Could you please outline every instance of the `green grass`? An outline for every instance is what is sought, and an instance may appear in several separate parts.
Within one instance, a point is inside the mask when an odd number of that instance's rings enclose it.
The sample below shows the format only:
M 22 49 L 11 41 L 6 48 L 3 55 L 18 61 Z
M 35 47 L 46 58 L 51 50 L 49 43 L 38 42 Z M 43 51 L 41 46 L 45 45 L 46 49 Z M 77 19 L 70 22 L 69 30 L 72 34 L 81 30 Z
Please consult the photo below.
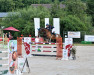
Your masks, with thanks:
M 94 46 L 94 44 L 74 44 L 74 46 Z

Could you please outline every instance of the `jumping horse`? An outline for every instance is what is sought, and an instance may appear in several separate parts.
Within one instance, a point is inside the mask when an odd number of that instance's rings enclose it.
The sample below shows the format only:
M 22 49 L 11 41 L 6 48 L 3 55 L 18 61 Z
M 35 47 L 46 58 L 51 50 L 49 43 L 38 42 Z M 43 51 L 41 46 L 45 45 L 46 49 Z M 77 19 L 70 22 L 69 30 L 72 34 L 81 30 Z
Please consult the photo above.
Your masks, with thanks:
M 39 37 L 43 37 L 45 41 L 46 40 L 49 39 L 47 40 L 51 42 L 52 41 L 56 42 L 54 41 L 56 41 L 56 37 L 62 37 L 58 34 L 55 35 L 51 33 L 48 29 L 44 28 L 40 28 L 38 31 Z

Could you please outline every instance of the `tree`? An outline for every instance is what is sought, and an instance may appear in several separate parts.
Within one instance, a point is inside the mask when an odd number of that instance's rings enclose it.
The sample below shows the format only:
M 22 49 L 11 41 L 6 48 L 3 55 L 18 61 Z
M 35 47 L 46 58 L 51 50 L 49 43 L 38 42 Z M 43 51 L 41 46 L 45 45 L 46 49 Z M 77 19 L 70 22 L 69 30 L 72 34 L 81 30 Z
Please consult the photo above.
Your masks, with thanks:
M 88 16 L 89 14 L 92 18 L 92 24 L 94 27 L 94 0 L 87 0 L 87 4 L 88 8 L 87 10 Z
M 18 33 L 14 33 L 18 36 L 18 35 L 20 36 L 22 34 L 26 36 L 28 36 L 30 33 L 33 37 L 34 35 L 34 19 L 35 17 L 39 17 L 41 20 L 40 24 L 42 28 L 43 26 L 44 28 L 44 18 L 48 17 L 49 19 L 50 17 L 50 23 L 53 24 L 52 22 L 53 18 L 60 18 L 60 24 L 61 34 L 63 34 L 63 31 L 87 31 L 92 32 L 90 31 L 94 29 L 92 28 L 91 23 L 91 17 L 87 15 L 86 11 L 87 7 L 82 1 L 78 0 L 66 0 L 62 2 L 65 7 L 60 7 L 60 2 L 57 0 L 55 0 L 53 4 L 52 2 L 52 8 L 50 9 L 45 8 L 41 6 L 37 7 L 38 8 L 34 7 L 31 7 L 31 6 L 27 8 L 21 9 L 20 9 L 16 11 L 18 13 L 10 14 L 9 14 L 1 24 L 5 26 L 5 27 L 12 26 L 20 30 L 21 32 L 17 34 Z M 29 0 L 25 1 L 27 0 L 24 0 L 24 2 L 22 0 L 20 0 L 19 4 L 22 1 L 24 5 L 24 3 L 27 3 L 26 5 L 24 6 L 28 5 Z M 33 0 L 37 2 L 39 0 Z M 42 1 L 44 0 L 40 0 L 40 2 Z M 21 8 L 19 7 L 21 6 L 17 7 L 17 8 Z
M 80 18 L 80 19 L 84 21 L 84 17 L 87 15 L 86 12 L 87 7 L 85 3 L 84 3 L 80 0 L 67 0 L 63 3 L 67 6 L 66 7 L 67 14 L 76 16 Z
M 0 12 L 2 12 L 13 11 L 15 8 L 15 2 L 14 4 L 12 0 L 0 0 Z
M 86 11 L 87 7 L 81 0 L 67 0 L 62 3 L 65 4 L 65 8 L 62 9 L 63 14 L 59 14 L 62 16 L 60 21 L 61 27 L 60 25 L 61 29 L 61 33 L 63 33 L 63 31 L 88 31 L 86 32 L 91 31 L 92 26 L 91 25 L 91 17 L 87 15 Z
M 86 24 L 90 24 L 91 26 L 91 18 L 87 18 L 89 17 L 86 12 L 87 7 L 85 3 L 84 3 L 80 0 L 66 0 L 65 2 L 66 6 L 65 11 L 68 11 L 66 12 L 68 16 L 69 15 L 74 15 L 72 16 L 79 18 L 88 28 L 88 25 Z M 86 22 L 90 22 L 88 23 Z M 88 21 L 87 21 L 87 20 L 88 20 Z
M 30 4 L 48 4 L 52 3 L 52 0 L 0 0 L 0 12 L 7 12 L 14 11 L 18 9 L 23 9 L 24 7 L 27 8 L 30 6 L 32 5 Z
M 33 38 L 34 34 L 34 18 L 36 17 L 40 17 L 41 19 L 41 27 L 45 26 L 44 25 L 44 21 L 43 23 L 45 17 L 50 17 L 50 11 L 49 13 L 48 9 L 45 8 L 41 6 L 37 8 L 31 7 L 30 7 L 27 9 L 25 8 L 21 10 L 18 10 L 17 13 L 15 13 L 11 14 L 11 12 L 7 17 L 6 16 L 4 21 L 3 19 L 2 25 L 6 27 L 12 26 L 18 29 L 19 30 L 21 31 L 17 34 L 18 33 L 14 33 L 13 35 L 20 36 L 22 34 L 25 36 L 27 36 L 31 34 Z

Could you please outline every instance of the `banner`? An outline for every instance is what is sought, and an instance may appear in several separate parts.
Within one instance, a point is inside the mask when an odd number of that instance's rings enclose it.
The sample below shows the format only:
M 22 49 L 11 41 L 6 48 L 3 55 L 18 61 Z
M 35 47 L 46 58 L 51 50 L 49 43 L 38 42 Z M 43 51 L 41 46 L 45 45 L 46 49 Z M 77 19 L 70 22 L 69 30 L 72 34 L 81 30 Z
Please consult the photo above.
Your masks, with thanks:
M 45 18 L 45 27 L 46 29 L 46 24 L 49 24 L 49 18 Z
M 80 34 L 81 36 L 80 32 L 76 32 L 70 31 L 68 33 L 68 38 L 80 38 Z
M 56 34 L 60 34 L 60 19 L 58 18 L 53 18 L 53 25 L 55 28 L 54 29 Z
M 63 49 L 63 56 L 62 60 L 68 60 L 68 50 Z
M 30 53 L 30 46 L 29 42 L 31 42 L 31 37 L 24 37 L 24 43 L 26 54 L 29 55 Z
M 18 58 L 18 68 L 20 71 L 24 68 L 23 67 L 25 60 L 24 58 Z
M 9 72 L 12 74 L 14 74 L 16 69 L 17 69 L 17 40 L 10 40 L 8 46 L 9 44 L 8 48 L 9 52 Z
M 84 41 L 87 41 L 94 42 L 94 35 L 85 35 L 84 37 Z
M 62 60 L 68 60 L 68 57 L 70 53 L 70 49 L 72 48 L 73 40 L 72 38 L 65 38 L 65 45 L 63 51 L 63 56 Z
M 65 38 L 65 46 L 66 48 L 69 44 L 72 45 L 73 43 L 73 39 L 71 38 Z
M 40 18 L 34 18 L 34 22 L 35 30 L 35 36 L 38 36 L 38 30 L 40 27 Z
M 27 42 L 29 44 L 30 41 L 31 43 L 31 37 L 24 37 L 24 42 Z

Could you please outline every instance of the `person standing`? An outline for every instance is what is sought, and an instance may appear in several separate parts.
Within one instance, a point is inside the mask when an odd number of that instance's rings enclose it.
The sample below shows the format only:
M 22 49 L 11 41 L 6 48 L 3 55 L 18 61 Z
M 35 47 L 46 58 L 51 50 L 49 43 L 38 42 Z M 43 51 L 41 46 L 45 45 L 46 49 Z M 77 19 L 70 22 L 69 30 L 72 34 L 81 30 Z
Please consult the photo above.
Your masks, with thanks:
M 9 31 L 9 38 L 10 40 L 14 38 L 13 37 L 11 33 Z

